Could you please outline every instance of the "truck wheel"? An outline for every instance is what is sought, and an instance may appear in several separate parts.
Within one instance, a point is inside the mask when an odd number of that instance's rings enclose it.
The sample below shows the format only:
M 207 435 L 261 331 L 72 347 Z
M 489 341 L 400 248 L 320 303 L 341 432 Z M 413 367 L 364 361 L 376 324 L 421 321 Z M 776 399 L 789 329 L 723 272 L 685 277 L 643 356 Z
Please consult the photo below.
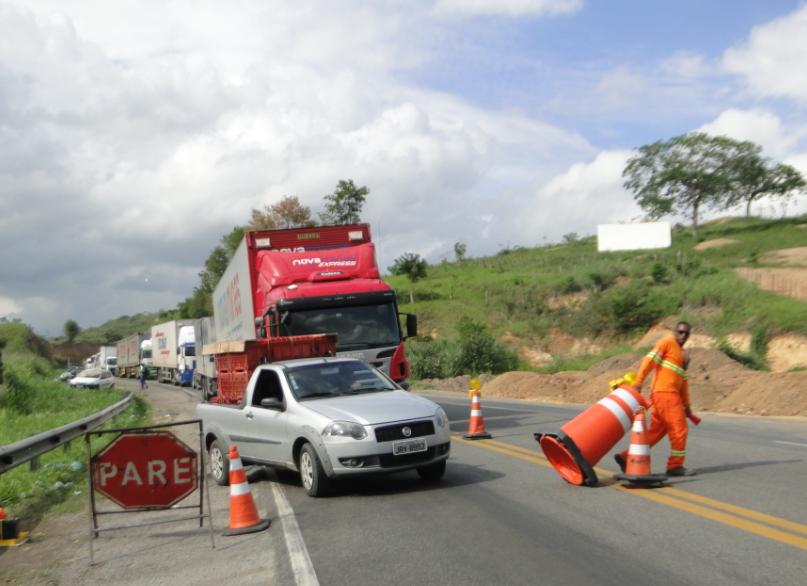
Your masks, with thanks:
M 214 440 L 209 449 L 208 455 L 211 475 L 216 483 L 221 486 L 227 486 L 229 483 L 229 459 L 222 448 L 221 444 L 218 440 Z
M 308 495 L 312 497 L 321 497 L 328 493 L 329 485 L 329 480 L 326 475 L 315 450 L 312 445 L 307 443 L 303 447 L 300 454 L 299 470 L 303 487 Z
M 446 461 L 445 460 L 426 466 L 417 468 L 417 473 L 425 482 L 434 483 L 440 481 L 444 474 L 446 469 Z

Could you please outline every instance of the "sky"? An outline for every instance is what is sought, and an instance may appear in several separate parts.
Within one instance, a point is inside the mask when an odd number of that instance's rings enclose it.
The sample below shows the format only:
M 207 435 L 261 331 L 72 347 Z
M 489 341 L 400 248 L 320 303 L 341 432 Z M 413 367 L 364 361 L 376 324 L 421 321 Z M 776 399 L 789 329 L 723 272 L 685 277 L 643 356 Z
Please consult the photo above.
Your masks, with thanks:
M 341 178 L 370 188 L 361 219 L 371 224 L 382 272 L 402 253 L 414 251 L 434 263 L 453 258 L 454 242 L 466 243 L 468 256 L 491 255 L 504 248 L 559 242 L 565 233 L 594 234 L 599 223 L 639 221 L 644 217 L 620 179 L 626 160 L 642 145 L 696 130 L 758 142 L 766 155 L 807 172 L 807 5 L 803 1 L 461 0 L 294 1 L 118 0 L 114 2 L 55 0 L 0 1 L 0 317 L 20 318 L 45 335 L 59 335 L 67 318 L 86 328 L 123 315 L 171 308 L 194 291 L 204 260 L 225 233 L 249 220 L 250 211 L 294 194 L 316 214 Z M 752 211 L 770 218 L 807 211 L 807 195 L 786 204 L 760 201 Z

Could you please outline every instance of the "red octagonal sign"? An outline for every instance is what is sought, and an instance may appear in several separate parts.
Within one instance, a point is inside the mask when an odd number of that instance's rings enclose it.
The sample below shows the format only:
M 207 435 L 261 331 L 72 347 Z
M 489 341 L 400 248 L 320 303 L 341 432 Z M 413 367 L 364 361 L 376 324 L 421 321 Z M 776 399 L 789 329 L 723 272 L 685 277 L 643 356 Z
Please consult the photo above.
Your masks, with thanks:
M 91 465 L 95 489 L 125 509 L 146 508 L 168 508 L 194 492 L 198 486 L 197 453 L 171 433 L 163 431 L 144 434 L 122 434 L 94 457 Z

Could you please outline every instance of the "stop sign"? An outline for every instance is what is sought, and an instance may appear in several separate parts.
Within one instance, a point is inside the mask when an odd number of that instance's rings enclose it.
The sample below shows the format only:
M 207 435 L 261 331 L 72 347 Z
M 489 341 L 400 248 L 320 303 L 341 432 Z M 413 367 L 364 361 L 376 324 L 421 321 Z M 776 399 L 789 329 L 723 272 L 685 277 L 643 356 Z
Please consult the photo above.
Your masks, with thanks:
M 167 508 L 180 501 L 196 490 L 198 483 L 197 453 L 169 432 L 164 431 L 142 434 L 124 433 L 91 459 L 91 465 L 95 489 L 125 509 L 144 508 Z

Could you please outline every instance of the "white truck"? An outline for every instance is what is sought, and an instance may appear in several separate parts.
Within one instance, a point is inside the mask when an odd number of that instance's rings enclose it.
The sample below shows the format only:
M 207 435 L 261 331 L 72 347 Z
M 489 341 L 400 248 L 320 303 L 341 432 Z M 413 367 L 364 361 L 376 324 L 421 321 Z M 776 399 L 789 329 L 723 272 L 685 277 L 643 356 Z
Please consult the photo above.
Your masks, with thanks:
M 216 342 L 214 318 L 210 317 L 204 317 L 193 321 L 196 350 L 192 380 L 192 388 L 202 390 L 202 396 L 206 399 L 217 394 L 217 374 L 215 356 L 211 354 L 204 355 L 203 350 L 206 345 Z
M 196 358 L 193 320 L 175 320 L 156 325 L 151 328 L 152 360 L 153 366 L 156 371 L 156 377 L 158 381 L 171 383 L 175 385 L 190 386 L 193 378 L 194 364 Z
M 101 346 L 98 355 L 98 362 L 97 366 L 110 372 L 114 375 L 116 374 L 117 362 L 117 350 L 116 346 Z
M 152 360 L 152 347 L 150 338 L 150 334 L 136 333 L 118 341 L 116 345 L 116 355 L 117 359 L 116 372 L 116 376 L 123 378 L 136 378 L 139 373 L 139 368 L 142 363 L 153 375 Z

